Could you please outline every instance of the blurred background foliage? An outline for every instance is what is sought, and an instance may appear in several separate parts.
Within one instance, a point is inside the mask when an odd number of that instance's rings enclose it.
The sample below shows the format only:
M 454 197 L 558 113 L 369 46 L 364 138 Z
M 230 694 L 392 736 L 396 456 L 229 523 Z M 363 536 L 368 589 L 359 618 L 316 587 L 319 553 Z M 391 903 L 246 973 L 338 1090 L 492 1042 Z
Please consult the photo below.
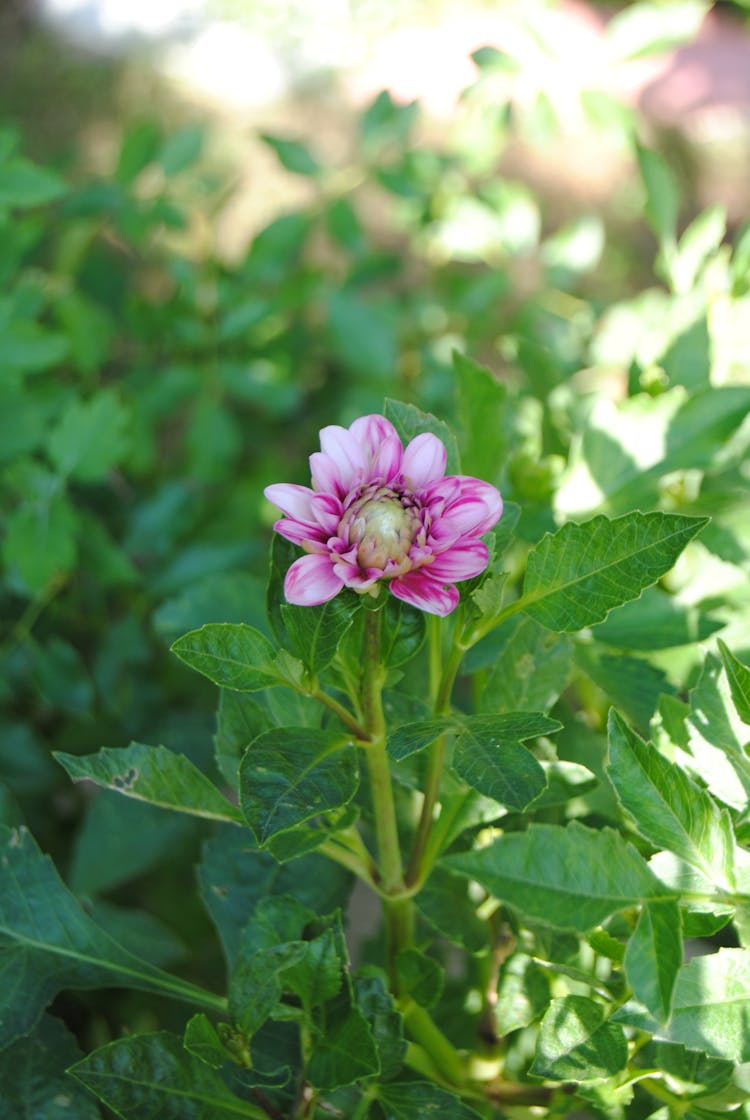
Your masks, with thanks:
M 132 53 L 87 49 L 18 1 L 3 10 L 0 44 L 0 463 L 1 540 L 0 813 L 6 823 L 26 822 L 102 926 L 156 963 L 184 966 L 207 983 L 222 971 L 218 949 L 194 888 L 194 866 L 207 825 L 71 784 L 49 752 L 85 753 L 139 739 L 179 749 L 216 777 L 211 745 L 215 696 L 168 655 L 171 640 L 206 621 L 245 621 L 264 629 L 264 574 L 272 509 L 262 500 L 262 486 L 277 480 L 307 482 L 306 459 L 322 426 L 381 409 L 384 395 L 415 403 L 458 429 L 465 471 L 493 481 L 521 508 L 520 539 L 532 541 L 566 517 L 657 508 L 715 515 L 671 583 L 698 627 L 665 652 L 642 634 L 671 620 L 657 592 L 609 638 L 612 647 L 637 652 L 635 676 L 607 675 L 607 655 L 584 650 L 585 703 L 594 716 L 604 702 L 589 682 L 624 692 L 624 707 L 643 727 L 661 695 L 695 683 L 695 648 L 685 643 L 717 629 L 738 654 L 748 653 L 748 362 L 750 358 L 750 235 L 744 225 L 750 91 L 710 92 L 711 67 L 688 70 L 702 97 L 649 101 L 643 86 L 611 83 L 614 73 L 637 75 L 659 59 L 661 81 L 683 52 L 726 32 L 750 53 L 742 5 L 687 2 L 587 8 L 597 30 L 571 59 L 561 20 L 573 9 L 555 3 L 475 5 L 471 15 L 502 15 L 508 39 L 476 45 L 464 90 L 450 108 L 356 85 L 334 53 L 302 63 L 301 45 L 323 32 L 308 5 L 216 4 L 215 17 L 277 44 L 279 58 L 305 81 L 282 81 L 273 102 L 246 60 L 247 100 L 241 104 L 207 98 L 160 65 L 163 39 Z M 88 1048 L 116 1035 L 123 1021 L 140 1030 L 171 1014 L 143 996 L 66 995 L 58 1005 Z M 398 23 L 397 5 L 344 5 L 355 29 L 383 46 Z M 460 392 L 454 350 L 490 368 L 484 402 Z M 428 36 L 456 16 L 452 5 L 410 4 L 402 19 Z M 447 71 L 432 75 L 442 89 L 454 79 Z

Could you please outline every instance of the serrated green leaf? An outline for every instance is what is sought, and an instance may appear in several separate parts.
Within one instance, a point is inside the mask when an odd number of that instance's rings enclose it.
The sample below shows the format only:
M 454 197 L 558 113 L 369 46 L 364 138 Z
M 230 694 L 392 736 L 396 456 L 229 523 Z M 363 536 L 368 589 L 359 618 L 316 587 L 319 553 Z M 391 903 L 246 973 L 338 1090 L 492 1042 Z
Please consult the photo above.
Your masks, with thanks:
M 379 975 L 368 975 L 354 979 L 356 1003 L 369 1025 L 377 1050 L 380 1066 L 380 1077 L 382 1081 L 387 1081 L 396 1075 L 402 1066 L 407 1049 L 407 1043 L 403 1036 L 402 1018 L 384 981 Z
M 735 1062 L 750 1062 L 750 950 L 721 948 L 717 953 L 694 958 L 679 971 L 674 994 L 672 1016 L 668 1029 L 668 1040 Z
M 582 524 L 568 523 L 555 533 L 546 535 L 529 556 L 521 603 L 524 610 L 542 624 L 555 631 L 575 631 L 602 621 L 611 609 L 635 598 L 670 569 L 686 545 L 707 523 L 707 519 L 655 512 L 648 514 L 634 512 L 612 520 L 602 515 Z
M 384 414 L 394 425 L 402 441 L 405 446 L 419 434 L 430 432 L 438 437 L 446 448 L 447 454 L 446 474 L 450 475 L 460 473 L 460 460 L 456 439 L 448 425 L 431 414 L 422 412 L 415 406 L 387 398 L 385 402 Z
M 404 724 L 396 729 L 388 738 L 388 753 L 393 759 L 400 761 L 428 746 L 444 733 L 453 733 L 475 737 L 487 742 L 496 741 L 509 742 L 526 740 L 553 733 L 560 729 L 560 724 L 541 713 L 513 711 L 495 715 L 480 715 L 472 716 L 446 715 L 437 719 Z
M 284 969 L 282 985 L 299 997 L 305 1009 L 310 1010 L 331 999 L 337 995 L 342 985 L 342 970 L 344 962 L 339 958 L 337 938 L 334 930 L 329 928 L 319 935 L 305 942 L 305 950 L 303 956 L 294 964 Z
M 589 1081 L 609 1078 L 624 1068 L 628 1059 L 627 1041 L 621 1025 L 606 1020 L 606 1010 L 603 1005 L 581 996 L 571 995 L 552 1001 L 541 1025 L 535 1056 L 530 1072 L 537 1076 L 563 1081 Z
M 210 819 L 244 823 L 242 812 L 224 797 L 208 778 L 187 758 L 162 746 L 155 747 L 133 742 L 126 748 L 117 749 L 103 748 L 95 755 L 79 756 L 54 751 L 54 756 L 74 781 L 89 780 L 127 796 L 166 808 Z
M 647 1068 L 656 1068 L 663 1071 L 672 1079 L 677 1079 L 682 1083 L 682 1091 L 691 1097 L 699 1097 L 720 1092 L 731 1081 L 734 1070 L 734 1064 L 728 1060 L 715 1058 L 695 1050 L 691 1050 L 679 1044 L 656 1041 L 649 1041 L 638 1050 L 637 1059 L 638 1065 Z
M 700 871 L 706 878 L 731 891 L 734 884 L 734 835 L 728 813 L 721 811 L 708 793 L 695 785 L 679 766 L 663 757 L 654 747 L 637 736 L 613 709 L 609 719 L 609 752 L 608 773 L 620 802 L 642 836 L 656 847 L 670 850 Z
M 731 652 L 724 642 L 719 639 L 718 644 L 724 668 L 729 684 L 731 696 L 738 715 L 743 722 L 750 725 L 750 669 Z
M 748 727 L 737 715 L 731 696 L 729 681 L 718 658 L 709 653 L 706 658 L 698 682 L 689 694 L 690 711 L 686 723 L 689 752 L 683 752 L 680 759 L 684 767 L 697 775 L 714 797 L 733 808 L 744 809 L 750 796 L 750 763 L 744 749 Z
M 306 855 L 289 864 L 279 865 L 268 852 L 256 850 L 248 831 L 226 826 L 212 839 L 205 844 L 199 874 L 203 898 L 207 909 L 217 927 L 230 965 L 234 964 L 240 950 L 244 932 L 262 899 L 275 896 L 292 896 L 301 904 L 318 913 L 328 913 L 335 907 L 344 905 L 351 886 L 351 876 L 333 861 L 317 855 Z
M 27 831 L 0 827 L 0 972 L 0 1047 L 32 1029 L 47 1003 L 63 988 L 126 987 L 152 991 L 215 1009 L 223 1007 L 223 1001 L 200 988 L 162 972 L 127 952 L 94 924 L 60 880 L 50 859 L 42 854 Z
M 229 1089 L 219 1073 L 184 1048 L 179 1038 L 165 1031 L 123 1038 L 99 1049 L 71 1067 L 70 1073 L 124 1120 L 183 1120 L 225 1120 L 229 1118 L 246 1117 L 252 1120 L 267 1120 L 267 1113 L 255 1105 L 236 1097 Z
M 281 605 L 281 613 L 292 651 L 312 673 L 319 674 L 329 665 L 335 655 L 339 643 L 351 626 L 360 603 L 358 596 L 354 602 L 346 597 L 338 596 L 328 602 L 316 607 L 298 607 L 287 604 Z
M 442 993 L 445 981 L 444 969 L 437 961 L 413 947 L 400 950 L 396 960 L 396 967 L 399 995 L 409 996 L 422 1007 L 430 1008 L 438 1001 Z
M 265 947 L 254 952 L 241 954 L 232 972 L 229 994 L 229 1009 L 233 1020 L 246 1038 L 250 1039 L 280 1006 L 282 994 L 282 972 L 302 960 L 305 954 L 305 943 L 299 940 Z
M 498 736 L 489 731 L 472 728 L 460 733 L 456 739 L 453 758 L 453 769 L 469 785 L 480 793 L 511 809 L 522 811 L 543 792 L 546 786 L 546 776 L 543 768 L 533 755 L 519 743 Z
M 255 739 L 246 752 L 240 765 L 240 796 L 243 813 L 262 846 L 273 837 L 326 812 L 342 807 L 350 801 L 358 789 L 359 777 L 356 751 L 348 738 L 335 731 L 294 728 L 272 728 Z
M 725 624 L 700 613 L 697 608 L 677 604 L 671 596 L 656 588 L 649 588 L 644 591 L 640 598 L 612 611 L 605 621 L 597 626 L 596 637 L 598 642 L 623 649 L 651 651 L 658 649 L 665 649 L 702 641 Z
M 635 930 L 628 942 L 624 960 L 626 977 L 635 996 L 651 1013 L 658 1022 L 665 1023 L 669 1020 L 673 994 L 678 972 L 682 964 L 683 954 L 682 936 L 679 906 L 675 900 L 648 902 L 644 904 Z
M 518 708 L 531 711 L 548 711 L 567 686 L 573 670 L 573 644 L 567 636 L 554 635 L 545 627 L 530 617 L 514 620 L 514 625 L 496 659 L 482 691 L 480 706 L 483 712 L 507 712 Z
M 378 1099 L 386 1120 L 413 1120 L 417 1117 L 432 1120 L 480 1120 L 480 1114 L 462 1102 L 458 1096 L 432 1083 L 416 1081 L 403 1083 L 390 1083 L 379 1088 Z
M 400 761 L 426 748 L 443 734 L 455 730 L 455 725 L 451 717 L 446 716 L 438 719 L 405 724 L 397 728 L 389 735 L 387 748 L 389 756 L 396 761 Z
M 87 1120 L 99 1120 L 100 1116 L 97 1106 L 88 1093 L 73 1082 L 64 1071 L 82 1055 L 74 1037 L 66 1028 L 61 1020 L 50 1015 L 45 1015 L 31 1034 L 0 1052 L 0 1114 L 7 1120 Z
M 50 457 L 58 472 L 64 477 L 70 477 L 81 482 L 94 482 L 103 479 L 109 470 L 120 461 L 127 449 L 127 434 L 128 414 L 114 390 L 103 390 L 87 401 L 75 400 L 69 405 L 50 435 L 48 447 Z
M 618 833 L 608 829 L 594 831 L 574 821 L 565 828 L 547 824 L 531 825 L 524 833 L 508 833 L 478 851 L 448 856 L 444 860 L 445 865 L 477 881 L 497 898 L 532 918 L 558 929 L 586 932 L 616 912 L 649 899 L 674 897 L 651 872 L 643 859 Z
M 312 1084 L 323 1090 L 332 1090 L 370 1076 L 379 1072 L 379 1059 L 372 1032 L 361 1010 L 352 1002 L 346 989 L 325 1008 L 325 1033 L 318 1038 L 309 1062 L 307 1073 Z
M 250 626 L 240 624 L 219 623 L 208 624 L 181 637 L 170 648 L 184 662 L 222 687 L 247 692 L 302 679 L 303 666 L 284 651 L 277 651 L 265 636 Z

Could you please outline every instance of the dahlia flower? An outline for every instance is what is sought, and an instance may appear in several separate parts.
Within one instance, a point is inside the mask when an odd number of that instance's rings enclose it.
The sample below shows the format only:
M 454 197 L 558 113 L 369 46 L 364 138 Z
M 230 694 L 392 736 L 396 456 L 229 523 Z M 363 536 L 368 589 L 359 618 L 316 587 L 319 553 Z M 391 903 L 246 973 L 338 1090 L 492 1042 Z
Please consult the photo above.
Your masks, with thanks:
M 284 590 L 288 603 L 310 606 L 330 601 L 344 586 L 361 593 L 378 594 L 380 583 L 386 582 L 392 594 L 424 611 L 445 617 L 456 607 L 460 595 L 453 582 L 476 576 L 488 565 L 488 547 L 478 538 L 494 526 L 502 512 L 502 499 L 495 486 L 468 476 L 445 476 L 446 446 L 432 433 L 419 434 L 404 448 L 394 426 L 380 414 L 356 419 L 348 429 L 331 425 L 320 432 L 321 451 L 310 455 L 312 487 L 281 483 L 266 487 L 264 495 L 286 515 L 273 526 L 284 537 L 303 548 L 306 554 L 295 561 L 286 574 Z

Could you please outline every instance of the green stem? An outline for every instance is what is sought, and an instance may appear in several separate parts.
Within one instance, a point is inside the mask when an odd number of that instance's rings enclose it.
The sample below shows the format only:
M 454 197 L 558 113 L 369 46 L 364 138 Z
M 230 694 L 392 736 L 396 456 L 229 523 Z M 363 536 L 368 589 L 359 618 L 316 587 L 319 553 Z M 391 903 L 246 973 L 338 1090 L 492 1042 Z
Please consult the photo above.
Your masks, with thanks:
M 388 967 L 391 984 L 397 990 L 396 958 L 399 951 L 412 942 L 413 908 L 410 899 L 397 896 L 405 891 L 396 813 L 388 756 L 386 752 L 386 727 L 382 701 L 382 692 L 386 671 L 380 660 L 380 612 L 370 610 L 366 612 L 365 623 L 362 703 L 369 740 L 364 750 L 369 776 L 374 815 L 378 854 L 379 890 L 382 896 L 386 929 Z
M 422 879 L 424 857 L 433 827 L 435 810 L 439 797 L 444 766 L 447 743 L 447 735 L 441 735 L 432 746 L 425 778 L 424 798 L 407 873 L 407 883 L 411 885 Z M 435 700 L 435 715 L 442 715 L 448 710 L 453 686 L 464 652 L 458 645 L 454 645 L 444 669 Z
M 317 850 L 322 854 L 352 872 L 368 886 L 376 890 L 376 886 L 369 869 L 363 865 L 357 856 L 349 849 L 339 844 L 332 838 L 319 846 Z
M 364 740 L 368 738 L 368 732 L 350 711 L 335 699 L 318 687 L 308 693 L 302 694 L 309 695 L 337 716 L 347 729 L 359 740 Z
M 439 1080 L 454 1087 L 460 1087 L 466 1084 L 467 1078 L 466 1062 L 453 1045 L 439 1029 L 425 1009 L 409 999 L 401 1009 L 405 1026 L 412 1038 L 429 1058 L 434 1070 L 439 1071 Z

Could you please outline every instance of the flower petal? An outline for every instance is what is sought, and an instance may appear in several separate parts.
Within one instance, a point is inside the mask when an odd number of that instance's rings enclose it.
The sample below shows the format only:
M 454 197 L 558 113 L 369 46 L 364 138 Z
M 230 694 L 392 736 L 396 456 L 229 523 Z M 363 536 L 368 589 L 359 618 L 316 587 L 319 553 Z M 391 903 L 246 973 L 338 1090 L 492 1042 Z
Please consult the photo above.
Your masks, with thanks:
M 317 552 L 328 551 L 326 547 L 327 535 L 319 526 L 310 525 L 290 519 L 281 519 L 274 524 L 274 530 L 288 540 L 304 548 L 309 552 Z
M 364 448 L 350 431 L 337 425 L 332 425 L 322 429 L 320 433 L 321 450 L 332 459 L 337 467 L 342 484 L 348 490 L 365 479 L 367 468 Z
M 413 489 L 419 489 L 441 479 L 444 475 L 447 459 L 446 447 L 434 434 L 427 432 L 417 436 L 409 443 L 404 452 L 402 464 L 402 474 L 407 485 Z
M 314 492 L 307 487 L 291 484 L 278 483 L 267 486 L 264 490 L 265 497 L 286 515 L 300 521 L 310 523 L 315 521 L 311 503 Z
M 316 523 L 322 527 L 328 537 L 337 533 L 343 511 L 340 500 L 333 495 L 320 493 L 314 495 L 311 501 L 311 510 Z
M 407 573 L 402 577 L 392 580 L 389 585 L 391 592 L 398 598 L 424 611 L 441 616 L 446 616 L 455 608 L 459 600 L 459 593 L 455 587 L 430 578 L 425 569 Z
M 349 429 L 351 435 L 362 449 L 367 460 L 372 461 L 382 444 L 386 441 L 395 441 L 400 445 L 401 441 L 393 424 L 385 417 L 379 414 L 371 414 L 355 420 Z
M 489 559 L 489 553 L 485 544 L 477 539 L 471 538 L 460 541 L 435 557 L 434 561 L 429 566 L 429 575 L 437 579 L 447 581 L 459 581 L 474 577 L 486 569 Z
M 331 599 L 342 589 L 342 582 L 335 570 L 329 554 L 310 554 L 302 557 L 295 561 L 287 571 L 284 584 L 285 597 L 289 603 L 302 606 L 318 605 Z
M 455 541 L 465 536 L 476 537 L 488 531 L 498 520 L 502 512 L 502 499 L 496 488 L 477 479 L 458 476 L 461 486 L 459 496 L 449 503 L 439 516 L 432 515 L 431 539 L 438 547 L 438 551 L 445 548 L 450 541 Z
M 335 494 L 342 497 L 346 494 L 347 490 L 336 462 L 328 455 L 322 452 L 315 452 L 309 456 L 309 462 L 313 487 L 316 492 Z
M 400 440 L 396 434 L 384 439 L 374 453 L 371 459 L 370 472 L 370 480 L 374 482 L 390 483 L 401 471 L 403 448 Z

